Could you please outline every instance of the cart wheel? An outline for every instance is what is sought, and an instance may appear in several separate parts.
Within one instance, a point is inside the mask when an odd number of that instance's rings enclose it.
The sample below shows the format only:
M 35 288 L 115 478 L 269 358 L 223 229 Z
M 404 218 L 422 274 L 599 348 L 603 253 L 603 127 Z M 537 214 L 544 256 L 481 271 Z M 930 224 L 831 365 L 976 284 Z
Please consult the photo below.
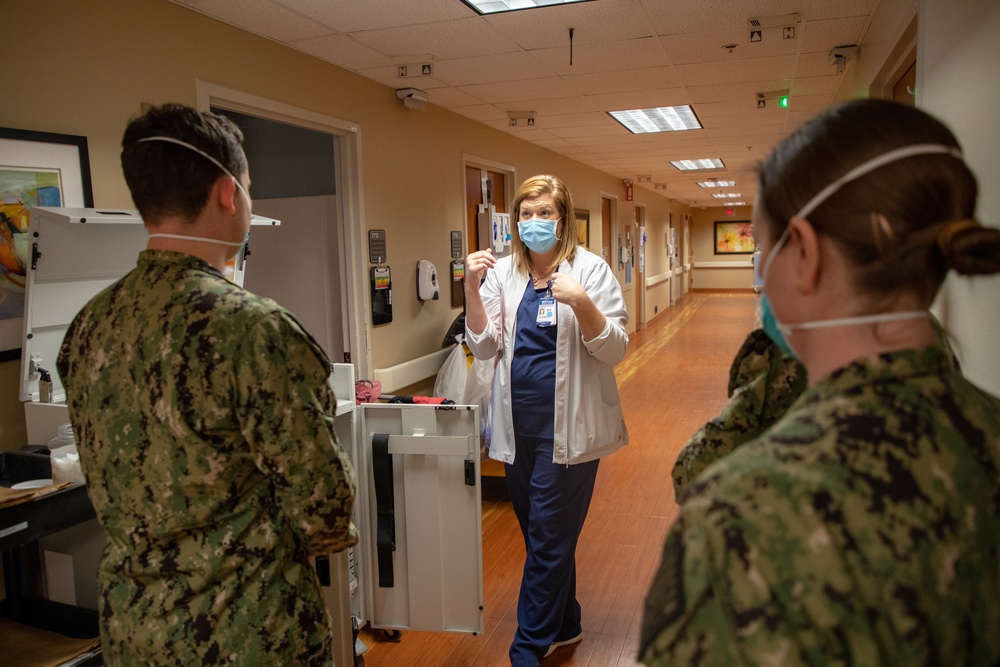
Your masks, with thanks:
M 402 634 L 401 630 L 391 629 L 385 629 L 382 631 L 384 640 L 393 643 L 398 643 L 401 639 Z

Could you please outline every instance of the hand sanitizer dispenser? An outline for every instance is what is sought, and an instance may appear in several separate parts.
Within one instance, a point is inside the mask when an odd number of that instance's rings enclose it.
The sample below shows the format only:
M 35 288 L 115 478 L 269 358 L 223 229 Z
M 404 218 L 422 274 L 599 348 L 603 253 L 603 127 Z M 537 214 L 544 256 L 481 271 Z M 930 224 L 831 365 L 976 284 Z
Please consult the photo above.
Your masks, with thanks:
M 419 260 L 417 264 L 417 296 L 419 301 L 434 300 L 439 300 L 439 295 L 438 284 L 435 266 L 429 260 Z

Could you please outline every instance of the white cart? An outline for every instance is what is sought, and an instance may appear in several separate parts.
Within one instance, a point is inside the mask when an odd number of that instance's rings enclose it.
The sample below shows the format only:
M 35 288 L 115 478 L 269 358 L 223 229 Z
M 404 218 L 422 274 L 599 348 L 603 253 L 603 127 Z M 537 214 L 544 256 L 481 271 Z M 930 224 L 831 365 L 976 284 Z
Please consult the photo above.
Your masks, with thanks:
M 318 563 L 321 580 L 330 585 L 324 591 L 335 624 L 335 658 L 338 665 L 355 665 L 353 630 L 368 624 L 395 638 L 405 629 L 479 634 L 484 631 L 480 465 L 478 407 L 392 404 L 354 404 L 354 366 L 334 363 L 331 383 L 338 399 L 336 430 L 341 444 L 351 443 L 351 454 L 358 477 L 358 499 L 354 518 L 361 537 L 358 545 L 329 559 L 329 573 Z

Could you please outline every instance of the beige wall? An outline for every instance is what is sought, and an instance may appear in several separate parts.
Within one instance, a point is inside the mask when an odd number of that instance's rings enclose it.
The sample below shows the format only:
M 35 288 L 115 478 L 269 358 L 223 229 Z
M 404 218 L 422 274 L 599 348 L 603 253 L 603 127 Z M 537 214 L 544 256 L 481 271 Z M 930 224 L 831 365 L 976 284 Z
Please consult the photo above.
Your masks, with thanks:
M 714 222 L 721 221 L 751 220 L 752 207 L 736 207 L 733 215 L 726 215 L 724 207 L 716 207 L 694 210 L 692 216 L 692 244 L 694 268 L 693 277 L 693 289 L 753 289 L 753 275 L 750 255 L 715 255 Z M 740 263 L 739 267 L 727 266 Z M 740 189 L 745 189 L 747 185 L 740 185 Z M 713 263 L 720 266 L 712 267 Z
M 403 108 L 392 89 L 283 46 L 239 30 L 163 0 L 47 0 L 42 11 L 34 0 L 3 0 L 3 22 L 17 26 L 19 48 L 7 49 L 3 65 L 9 79 L 17 82 L 17 94 L 0 108 L 0 126 L 81 135 L 88 137 L 96 207 L 133 207 L 118 164 L 121 131 L 143 102 L 197 104 L 195 83 L 199 80 L 348 121 L 361 126 L 364 226 L 386 230 L 394 283 L 394 322 L 371 330 L 372 368 L 385 368 L 438 351 L 448 326 L 457 314 L 447 298 L 420 304 L 415 297 L 415 266 L 418 259 L 430 259 L 443 273 L 450 259 L 450 230 L 465 230 L 463 154 L 514 166 L 518 181 L 543 171 L 561 176 L 572 189 L 576 206 L 591 211 L 591 248 L 601 248 L 601 193 L 617 195 L 619 224 L 633 220 L 633 204 L 625 201 L 622 180 L 429 104 L 424 112 Z M 649 226 L 665 224 L 669 210 L 685 210 L 659 195 L 637 187 L 636 202 L 645 204 Z M 10 433 L 24 433 L 19 406 L 0 415 L 0 445 Z M 17 362 L 0 365 L 0 382 L 17 381 Z
M 994 0 L 921 0 L 920 8 L 918 54 L 917 104 L 943 120 L 957 134 L 966 161 L 978 177 L 980 192 L 976 216 L 984 225 L 1000 226 L 1000 189 L 996 186 L 1000 172 L 1000 116 L 995 112 L 1000 104 L 1000 88 L 996 84 L 999 58 L 996 45 L 1000 39 L 1000 4 Z M 1000 275 L 970 279 L 951 275 L 939 300 L 938 311 L 944 324 L 954 336 L 958 356 L 969 379 L 994 394 L 1000 394 L 1000 358 L 995 351 L 1000 327 Z

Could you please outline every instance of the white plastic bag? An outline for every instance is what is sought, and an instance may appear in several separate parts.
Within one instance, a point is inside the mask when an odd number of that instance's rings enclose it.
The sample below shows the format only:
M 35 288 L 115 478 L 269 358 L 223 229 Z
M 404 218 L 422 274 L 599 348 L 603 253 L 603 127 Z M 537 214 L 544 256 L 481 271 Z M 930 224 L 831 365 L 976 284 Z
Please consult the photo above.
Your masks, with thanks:
M 464 396 L 468 371 L 465 351 L 463 345 L 459 344 L 455 346 L 438 372 L 434 387 L 434 396 L 448 398 L 458 404 L 464 404 Z
M 495 359 L 484 360 L 476 358 L 469 369 L 466 380 L 464 403 L 470 405 L 477 405 L 479 409 L 479 415 L 481 439 L 481 449 L 488 450 L 491 434 L 490 423 L 490 412 L 492 388 L 495 370 Z

